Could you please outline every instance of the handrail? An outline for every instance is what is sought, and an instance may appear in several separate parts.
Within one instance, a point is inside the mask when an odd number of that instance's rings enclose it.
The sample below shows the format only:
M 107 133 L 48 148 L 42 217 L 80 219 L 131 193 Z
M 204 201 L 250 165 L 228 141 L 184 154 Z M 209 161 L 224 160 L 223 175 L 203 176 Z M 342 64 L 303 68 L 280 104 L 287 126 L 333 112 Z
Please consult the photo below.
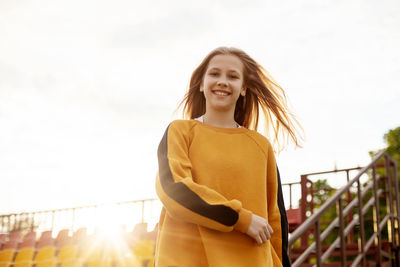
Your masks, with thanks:
M 157 199 L 147 198 L 149 199 L 144 199 L 118 202 L 114 203 L 106 203 L 91 205 L 45 210 L 31 211 L 27 211 L 15 213 L 1 214 L 0 217 L 0 233 L 7 233 L 16 230 L 34 230 L 37 226 L 39 231 L 58 229 L 76 229 L 80 226 L 85 228 L 88 221 L 94 221 L 87 216 L 99 216 L 106 217 L 110 210 L 111 207 L 115 212 L 114 216 L 119 216 L 118 211 L 131 215 L 125 216 L 115 220 L 122 224 L 131 225 L 138 223 L 142 223 L 151 219 L 153 222 L 158 215 L 152 214 L 152 212 L 155 204 L 157 208 L 160 204 Z M 145 206 L 147 206 L 150 205 L 150 211 L 145 211 Z M 92 227 L 96 226 L 88 226 Z
M 339 245 L 341 256 L 341 265 L 346 266 L 346 259 L 345 242 L 344 238 L 357 224 L 356 219 L 363 229 L 364 215 L 371 206 L 377 215 L 374 222 L 377 233 L 365 243 L 363 230 L 365 229 L 360 230 L 361 246 L 360 252 L 364 257 L 357 257 L 358 264 L 361 260 L 365 261 L 366 252 L 371 243 L 374 239 L 378 239 L 378 257 L 381 262 L 381 257 L 387 255 L 381 252 L 381 235 L 380 233 L 386 224 L 390 229 L 389 240 L 393 243 L 393 247 L 399 248 L 398 240 L 400 239 L 399 226 L 400 219 L 398 205 L 399 197 L 397 176 L 396 173 L 396 164 L 385 151 L 380 151 L 369 164 L 361 169 L 358 174 L 339 190 L 314 213 L 295 230 L 290 237 L 289 242 L 289 247 L 292 247 L 295 242 L 313 228 L 315 232 L 314 236 L 315 240 L 296 260 L 293 264 L 293 267 L 299 266 L 302 263 L 314 252 L 316 259 L 316 266 L 320 266 Z M 330 223 L 324 231 L 320 234 L 320 219 L 334 204 L 338 204 L 338 217 Z M 381 159 L 385 160 L 385 178 L 387 182 L 387 190 L 383 191 L 377 189 L 377 181 L 382 177 L 377 177 L 376 170 L 378 163 Z M 321 243 L 335 227 L 339 227 L 339 237 L 330 246 L 322 256 L 321 251 Z M 348 192 L 355 182 L 357 183 L 358 195 L 346 208 L 343 208 L 342 197 Z M 387 215 L 381 221 L 379 217 L 379 195 L 387 194 Z M 372 183 L 361 190 L 360 177 L 370 170 L 373 170 L 373 176 Z M 354 216 L 345 228 L 344 218 L 355 205 L 358 204 L 358 216 Z M 363 208 L 362 199 L 367 191 L 373 189 L 374 195 Z M 391 173 L 390 167 L 394 168 Z M 397 221 L 396 228 L 394 222 Z
M 361 169 L 358 175 L 354 178 L 346 185 L 339 190 L 326 202 L 319 208 L 317 212 L 312 215 L 301 225 L 294 231 L 289 240 L 289 247 L 303 234 L 308 230 L 309 226 L 315 223 L 321 216 L 323 214 L 336 202 L 338 198 L 342 196 L 346 192 L 347 192 L 354 182 L 356 182 L 360 177 L 362 175 L 378 161 L 385 153 L 384 151 L 381 151 L 375 158 L 371 163 Z
M 147 198 L 149 199 L 132 200 L 128 201 L 124 201 L 112 203 L 105 203 L 89 205 L 72 207 L 44 210 L 30 211 L 26 211 L 15 213 L 10 213 L 0 214 L 0 217 L 12 216 L 19 215 L 31 214 L 35 213 L 39 214 L 40 213 L 46 213 L 64 211 L 69 211 L 79 209 L 97 208 L 99 207 L 111 205 L 120 205 L 127 204 L 142 203 L 150 201 L 155 201 L 158 199 L 152 198 Z

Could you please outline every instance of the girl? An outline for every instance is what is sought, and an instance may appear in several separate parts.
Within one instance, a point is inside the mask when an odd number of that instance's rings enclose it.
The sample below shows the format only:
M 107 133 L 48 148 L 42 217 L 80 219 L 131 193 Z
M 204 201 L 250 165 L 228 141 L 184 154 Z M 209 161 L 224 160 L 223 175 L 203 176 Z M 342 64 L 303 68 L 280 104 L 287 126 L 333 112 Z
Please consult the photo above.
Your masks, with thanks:
M 290 266 L 287 253 L 287 241 L 288 229 L 279 176 L 272 147 L 268 139 L 256 131 L 259 120 L 259 110 L 263 111 L 267 126 L 274 130 L 275 142 L 278 136 L 291 137 L 297 146 L 298 142 L 294 125 L 296 121 L 288 111 L 283 91 L 270 77 L 264 69 L 243 51 L 235 48 L 220 47 L 212 51 L 194 71 L 190 81 L 190 88 L 184 99 L 184 115 L 191 120 L 176 120 L 169 125 L 162 139 L 158 149 L 159 170 L 156 182 L 156 191 L 163 204 L 159 225 L 159 231 L 156 249 L 156 266 L 203 267 Z

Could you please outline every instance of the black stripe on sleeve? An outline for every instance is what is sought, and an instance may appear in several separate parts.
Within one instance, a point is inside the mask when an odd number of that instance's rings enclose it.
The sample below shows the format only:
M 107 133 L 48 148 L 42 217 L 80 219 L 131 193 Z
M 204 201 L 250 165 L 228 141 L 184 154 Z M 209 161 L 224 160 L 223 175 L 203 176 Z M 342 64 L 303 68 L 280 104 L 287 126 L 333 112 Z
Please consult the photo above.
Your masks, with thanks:
M 226 226 L 233 226 L 238 221 L 238 212 L 229 207 L 222 205 L 213 205 L 209 204 L 202 199 L 186 185 L 180 182 L 174 182 L 167 155 L 168 155 L 168 135 L 169 125 L 162 139 L 158 148 L 159 177 L 161 185 L 166 194 L 181 205 L 194 212 L 208 218 L 218 222 Z
M 277 166 L 278 191 L 278 198 L 277 196 L 279 210 L 280 212 L 281 220 L 281 224 L 282 246 L 282 263 L 283 267 L 290 267 L 291 263 L 288 254 L 288 224 L 286 211 L 282 192 L 282 188 L 279 170 Z

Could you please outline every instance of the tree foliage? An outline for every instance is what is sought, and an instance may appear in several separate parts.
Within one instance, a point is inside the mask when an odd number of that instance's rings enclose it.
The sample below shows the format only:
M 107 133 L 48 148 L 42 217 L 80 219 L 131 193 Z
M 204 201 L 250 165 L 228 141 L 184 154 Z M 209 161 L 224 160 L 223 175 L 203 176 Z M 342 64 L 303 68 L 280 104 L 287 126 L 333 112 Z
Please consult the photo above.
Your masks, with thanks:
M 384 140 L 387 145 L 385 149 L 388 154 L 396 161 L 398 170 L 399 170 L 400 164 L 400 127 L 397 127 L 397 128 L 389 130 L 385 135 L 384 133 Z

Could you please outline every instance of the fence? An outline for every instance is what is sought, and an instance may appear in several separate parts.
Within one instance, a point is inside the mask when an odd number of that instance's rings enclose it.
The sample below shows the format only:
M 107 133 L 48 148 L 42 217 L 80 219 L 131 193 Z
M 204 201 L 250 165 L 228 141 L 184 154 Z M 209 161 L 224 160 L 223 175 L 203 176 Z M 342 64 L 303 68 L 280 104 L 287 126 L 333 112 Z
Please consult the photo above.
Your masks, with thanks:
M 8 214 L 0 215 L 0 233 L 7 233 L 16 230 L 35 230 L 39 232 L 50 230 L 57 232 L 62 229 L 68 229 L 74 231 L 82 227 L 86 227 L 90 231 L 102 230 L 107 231 L 114 231 L 121 228 L 132 229 L 137 223 L 146 222 L 153 226 L 157 222 L 161 209 L 161 203 L 155 199 L 145 199 L 143 200 L 129 201 L 110 204 L 92 205 L 60 209 L 39 211 Z

